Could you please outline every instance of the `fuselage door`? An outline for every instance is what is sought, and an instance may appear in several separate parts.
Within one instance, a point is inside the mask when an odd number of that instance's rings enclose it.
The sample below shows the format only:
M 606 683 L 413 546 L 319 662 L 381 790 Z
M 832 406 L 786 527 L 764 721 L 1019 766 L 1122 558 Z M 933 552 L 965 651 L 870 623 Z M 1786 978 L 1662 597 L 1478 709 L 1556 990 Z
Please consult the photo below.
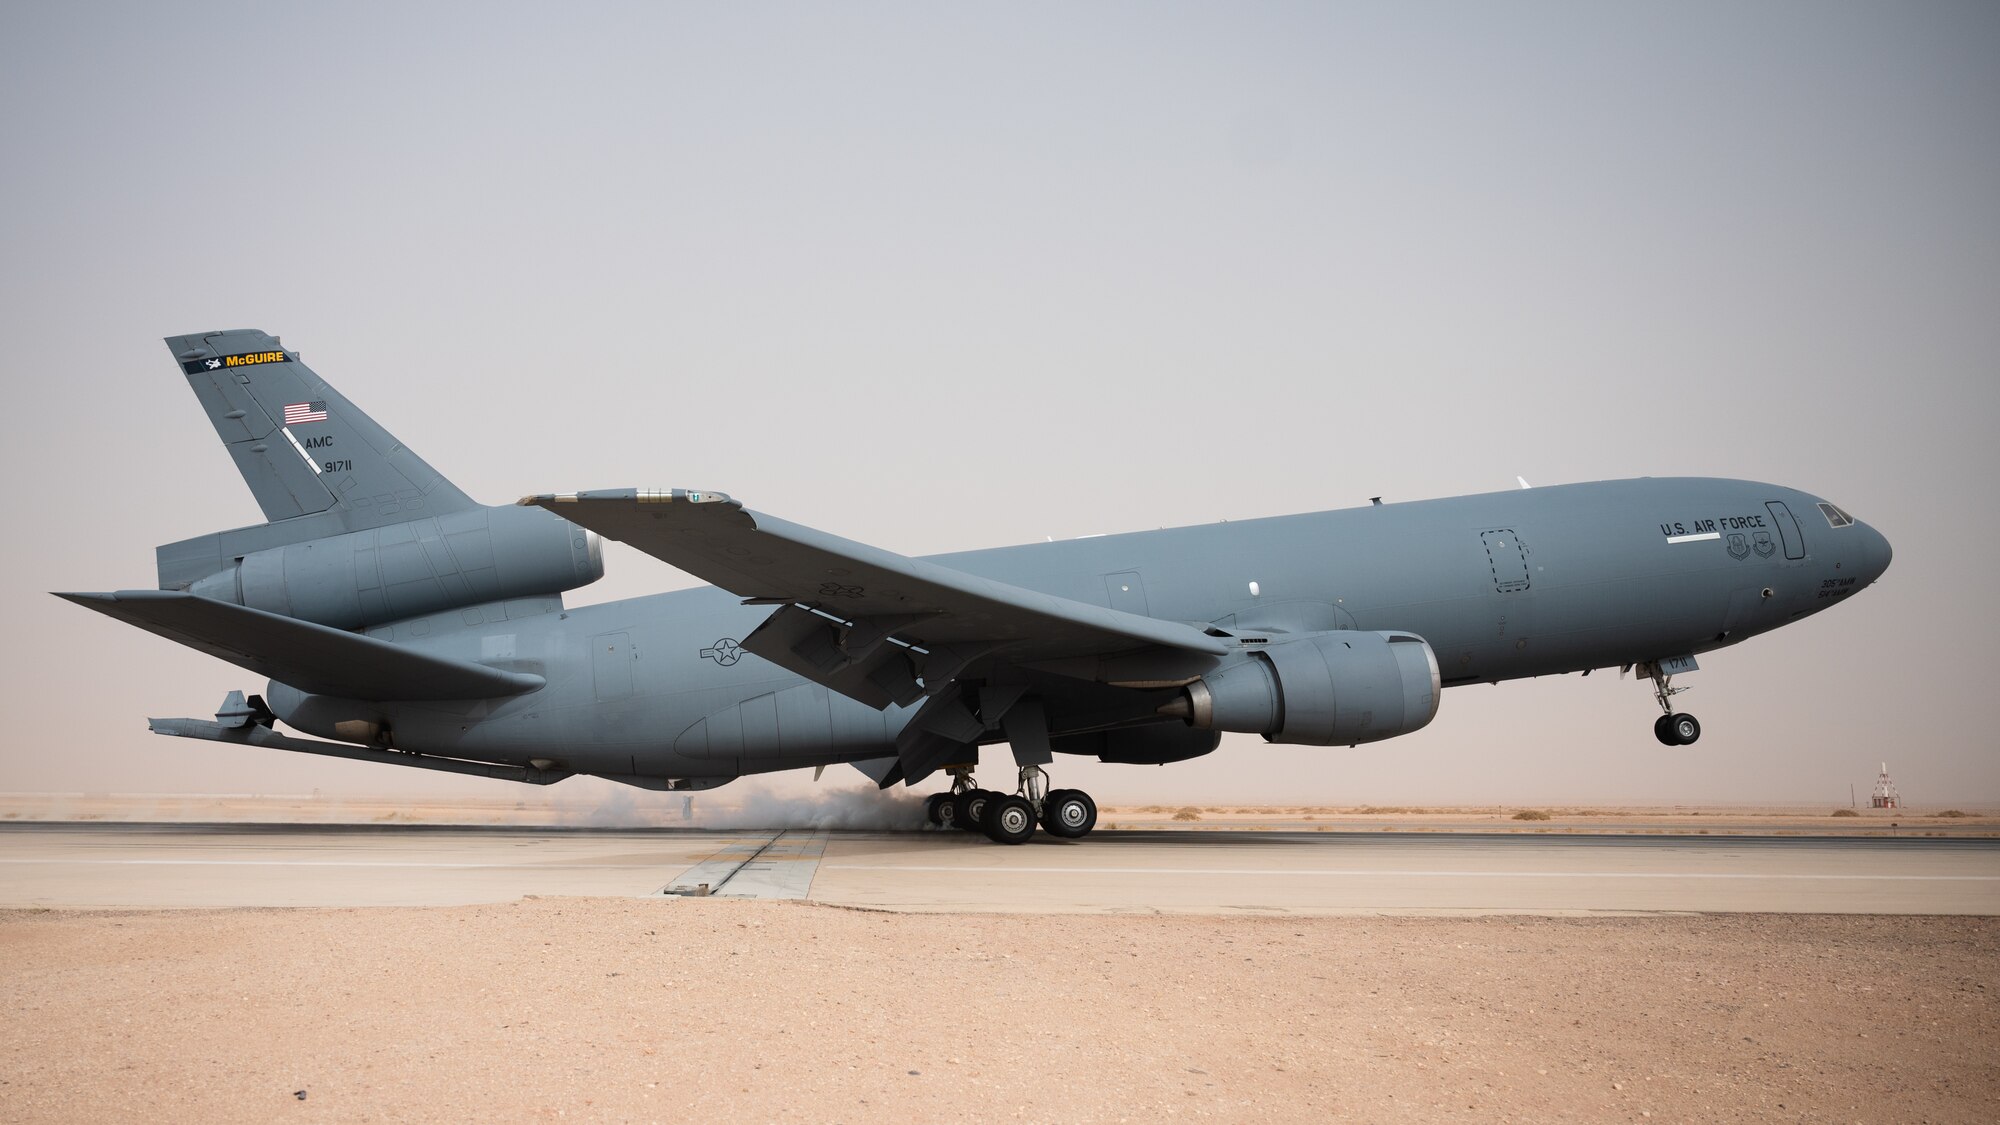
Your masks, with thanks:
M 1485 548 L 1495 590 L 1500 593 L 1514 593 L 1528 590 L 1531 584 L 1527 559 L 1528 551 L 1512 528 L 1481 531 L 1482 542 Z
M 1800 528 L 1796 520 L 1785 503 L 1778 501 L 1770 501 L 1766 506 L 1778 530 L 1784 547 L 1785 557 L 1789 560 L 1803 559 L 1806 553 Z
M 596 700 L 609 701 L 627 698 L 632 694 L 633 682 L 632 664 L 633 654 L 628 633 L 619 632 L 598 635 L 592 638 L 592 661 Z
M 1104 578 L 1110 608 L 1143 616 L 1149 615 L 1148 603 L 1140 574 L 1136 570 L 1106 574 Z

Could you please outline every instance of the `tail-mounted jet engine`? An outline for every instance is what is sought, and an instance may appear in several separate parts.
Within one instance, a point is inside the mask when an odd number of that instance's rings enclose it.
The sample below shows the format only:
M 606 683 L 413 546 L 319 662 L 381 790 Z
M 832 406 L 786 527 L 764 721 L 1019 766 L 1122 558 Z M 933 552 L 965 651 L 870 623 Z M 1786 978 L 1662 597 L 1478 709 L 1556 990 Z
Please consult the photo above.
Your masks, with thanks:
M 197 538 L 159 548 L 160 586 L 342 629 L 355 629 L 505 599 L 552 595 L 592 583 L 604 574 L 599 536 L 542 510 L 508 505 L 447 512 L 432 517 L 246 552 L 238 537 L 284 526 L 280 524 Z
M 1441 686 L 1438 662 L 1428 643 L 1414 634 L 1395 632 L 1335 631 L 1294 637 L 1253 649 L 1185 686 L 1182 696 L 1159 709 L 1161 714 L 1182 718 L 1193 728 L 1261 734 L 1268 742 L 1309 745 L 1353 745 L 1385 739 L 1425 727 L 1436 714 Z

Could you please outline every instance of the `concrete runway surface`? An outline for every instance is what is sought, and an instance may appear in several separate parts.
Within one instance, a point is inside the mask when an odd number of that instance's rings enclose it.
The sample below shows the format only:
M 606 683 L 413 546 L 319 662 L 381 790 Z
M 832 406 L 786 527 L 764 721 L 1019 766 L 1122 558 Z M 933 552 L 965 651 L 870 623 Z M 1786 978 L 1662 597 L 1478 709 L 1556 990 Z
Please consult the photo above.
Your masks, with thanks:
M 2000 840 L 1758 837 L 1325 833 L 1101 832 L 1083 842 L 1041 841 L 1010 849 L 961 833 L 621 831 L 317 826 L 18 824 L 0 829 L 0 907 L 205 908 L 259 906 L 457 905 L 514 901 L 524 896 L 636 896 L 707 892 L 726 897 L 807 899 L 816 903 L 917 912 L 1298 914 L 1767 912 L 2000 915 Z

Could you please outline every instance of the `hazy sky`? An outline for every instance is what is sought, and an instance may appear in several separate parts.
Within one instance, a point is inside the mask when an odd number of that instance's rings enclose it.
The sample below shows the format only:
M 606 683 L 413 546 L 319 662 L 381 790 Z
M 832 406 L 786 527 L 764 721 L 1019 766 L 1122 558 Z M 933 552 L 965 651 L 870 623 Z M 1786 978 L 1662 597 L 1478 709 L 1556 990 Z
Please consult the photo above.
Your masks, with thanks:
M 153 546 L 261 518 L 160 338 L 220 328 L 266 329 L 477 498 L 594 487 L 714 487 L 783 517 L 912 554 L 1512 487 L 1639 475 L 1714 474 L 1780 482 L 1825 495 L 1885 532 L 1897 558 L 1881 584 L 1833 612 L 1705 658 L 1682 701 L 1706 726 L 1697 748 L 1659 747 L 1649 691 L 1616 673 L 1450 690 L 1428 730 L 1361 749 L 1270 748 L 1235 735 L 1212 757 L 1164 769 L 1063 761 L 1056 779 L 1105 801 L 1844 801 L 1886 759 L 1913 802 L 2000 802 L 1992 678 L 2000 541 L 1985 493 L 2000 480 L 2000 6 L 1812 3 L 1128 5 L 7 5 L 0 13 L 5 441 L 6 790 L 513 794 L 510 786 L 148 736 L 146 715 L 205 715 L 253 675 L 48 597 L 44 591 L 152 586 Z M 595 602 L 693 583 L 644 555 L 614 547 L 607 579 L 570 597 Z

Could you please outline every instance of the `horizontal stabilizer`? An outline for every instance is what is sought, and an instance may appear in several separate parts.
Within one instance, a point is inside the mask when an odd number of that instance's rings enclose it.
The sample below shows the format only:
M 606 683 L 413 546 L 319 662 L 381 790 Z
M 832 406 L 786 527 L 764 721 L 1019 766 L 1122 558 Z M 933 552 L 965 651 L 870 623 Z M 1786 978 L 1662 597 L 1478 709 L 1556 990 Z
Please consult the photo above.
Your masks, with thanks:
M 573 776 L 572 771 L 478 762 L 413 754 L 281 735 L 264 726 L 227 727 L 217 722 L 189 718 L 149 719 L 149 729 L 158 734 L 328 756 L 384 764 L 400 765 L 546 786 Z
M 56 595 L 308 693 L 375 701 L 495 698 L 534 690 L 544 685 L 543 677 L 437 656 L 361 635 L 182 592 L 149 590 L 108 593 L 60 593 Z

